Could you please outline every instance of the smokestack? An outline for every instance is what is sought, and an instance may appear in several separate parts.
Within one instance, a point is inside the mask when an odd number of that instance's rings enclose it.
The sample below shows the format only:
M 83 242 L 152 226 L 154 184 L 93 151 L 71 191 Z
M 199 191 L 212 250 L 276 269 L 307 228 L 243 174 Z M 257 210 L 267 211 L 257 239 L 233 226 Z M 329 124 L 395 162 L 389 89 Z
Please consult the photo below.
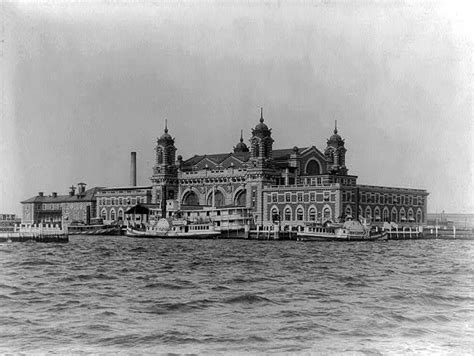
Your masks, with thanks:
M 130 184 L 131 186 L 135 186 L 137 185 L 136 172 L 136 152 L 131 152 L 131 157 L 130 176 Z

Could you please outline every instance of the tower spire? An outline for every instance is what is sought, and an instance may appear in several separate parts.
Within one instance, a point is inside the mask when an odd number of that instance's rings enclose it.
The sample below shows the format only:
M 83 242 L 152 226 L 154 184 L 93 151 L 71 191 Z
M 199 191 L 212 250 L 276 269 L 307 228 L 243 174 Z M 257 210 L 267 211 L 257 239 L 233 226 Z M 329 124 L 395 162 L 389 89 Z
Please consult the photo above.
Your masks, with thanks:
M 263 115 L 263 107 L 259 108 L 261 109 L 261 113 L 260 122 L 263 123 L 264 122 Z
M 165 127 L 164 132 L 167 133 L 168 133 L 167 123 L 167 119 L 165 119 Z
M 243 142 L 243 131 L 241 128 L 241 133 L 240 142 Z
M 334 134 L 337 134 L 338 130 L 337 129 L 337 120 L 335 120 L 335 125 Z

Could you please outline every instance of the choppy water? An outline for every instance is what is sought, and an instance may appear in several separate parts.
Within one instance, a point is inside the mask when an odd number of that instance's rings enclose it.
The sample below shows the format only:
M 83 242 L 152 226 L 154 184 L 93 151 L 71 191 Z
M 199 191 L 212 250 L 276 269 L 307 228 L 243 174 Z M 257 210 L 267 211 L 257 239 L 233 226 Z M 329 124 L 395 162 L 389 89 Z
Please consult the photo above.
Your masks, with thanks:
M 465 354 L 474 353 L 474 241 L 391 241 L 387 242 L 317 243 L 222 240 L 151 240 L 120 237 L 72 237 L 69 244 L 10 243 L 0 245 L 0 351 L 35 353 L 45 351 L 60 353 L 79 352 L 107 353 L 112 352 L 137 353 L 173 352 L 218 353 L 266 352 L 297 353 L 302 352 L 384 354 L 388 353 Z

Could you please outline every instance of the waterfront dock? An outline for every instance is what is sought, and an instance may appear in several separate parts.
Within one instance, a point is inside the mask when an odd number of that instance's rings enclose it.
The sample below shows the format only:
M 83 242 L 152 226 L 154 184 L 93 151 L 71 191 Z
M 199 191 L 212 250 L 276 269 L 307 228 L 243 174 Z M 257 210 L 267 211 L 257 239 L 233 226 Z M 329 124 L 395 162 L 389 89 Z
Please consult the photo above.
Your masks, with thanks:
M 63 229 L 59 225 L 47 224 L 43 224 L 25 224 L 15 225 L 13 232 L 6 232 L 0 233 L 0 243 L 17 242 L 32 242 L 55 243 L 67 243 L 69 240 L 67 228 Z

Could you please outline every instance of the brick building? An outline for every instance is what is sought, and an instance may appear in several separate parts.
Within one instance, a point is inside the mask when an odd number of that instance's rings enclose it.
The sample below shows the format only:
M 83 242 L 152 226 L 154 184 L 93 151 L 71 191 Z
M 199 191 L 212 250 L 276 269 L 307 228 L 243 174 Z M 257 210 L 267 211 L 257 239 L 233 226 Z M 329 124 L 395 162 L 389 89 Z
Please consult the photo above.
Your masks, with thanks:
M 77 193 L 76 188 L 72 186 L 68 195 L 59 195 L 55 192 L 46 197 L 43 192 L 39 192 L 38 195 L 22 202 L 23 215 L 22 223 L 49 223 L 60 224 L 65 220 L 71 223 L 75 222 L 90 223 L 91 218 L 96 217 L 96 197 L 97 193 L 101 188 L 96 187 L 86 190 L 86 183 L 79 183 Z
M 155 149 L 156 161 L 153 169 L 151 202 L 158 205 L 167 200 L 177 200 L 179 207 L 192 206 L 237 206 L 251 208 L 254 224 L 263 225 L 271 225 L 275 219 L 290 227 L 302 226 L 308 222 L 341 221 L 359 216 L 375 223 L 390 221 L 401 223 L 422 223 L 426 221 L 427 198 L 428 194 L 425 190 L 379 186 L 357 185 L 357 176 L 348 174 L 345 158 L 346 151 L 345 142 L 339 134 L 336 126 L 323 151 L 314 146 L 298 148 L 274 149 L 271 129 L 266 125 L 261 110 L 259 123 L 252 129 L 249 148 L 244 142 L 242 136 L 232 152 L 213 154 L 197 155 L 185 160 L 179 155 L 175 158 L 176 152 L 175 139 L 171 137 L 166 126 L 162 136 L 158 138 Z

